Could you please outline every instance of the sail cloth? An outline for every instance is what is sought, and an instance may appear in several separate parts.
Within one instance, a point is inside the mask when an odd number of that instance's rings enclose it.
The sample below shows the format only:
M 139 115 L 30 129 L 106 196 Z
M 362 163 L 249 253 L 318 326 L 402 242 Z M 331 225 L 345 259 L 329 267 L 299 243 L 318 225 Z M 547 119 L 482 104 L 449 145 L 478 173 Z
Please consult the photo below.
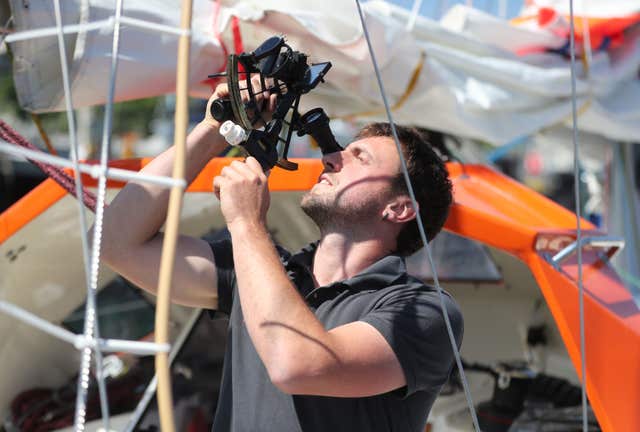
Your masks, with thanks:
M 549 19 L 549 8 L 538 7 L 547 17 L 508 22 L 461 4 L 452 8 L 439 22 L 418 16 L 412 29 L 407 29 L 409 11 L 381 1 L 370 1 L 362 4 L 390 102 L 397 105 L 393 113 L 396 121 L 483 140 L 498 145 L 557 124 L 571 125 L 571 83 L 568 53 L 567 22 Z M 226 1 L 195 0 L 192 37 L 191 94 L 207 98 L 211 89 L 205 82 L 207 75 L 225 68 L 224 44 L 215 35 L 230 39 L 229 17 L 238 16 L 245 50 L 251 50 L 271 34 L 284 34 L 294 48 L 310 54 L 312 61 L 331 61 L 333 65 L 325 83 L 302 99 L 305 108 L 322 105 L 332 117 L 358 116 L 367 120 L 386 118 L 367 48 L 353 2 L 338 0 L 278 0 Z M 625 25 L 606 27 L 617 31 L 615 44 L 596 45 L 590 62 L 577 60 L 577 101 L 580 114 L 578 128 L 616 140 L 633 141 L 640 135 L 640 83 L 637 72 L 640 65 L 640 7 L 621 2 L 616 16 L 616 3 L 591 1 L 606 4 L 607 16 L 601 19 L 626 18 Z M 152 31 L 122 22 L 115 101 L 162 95 L 174 91 L 177 35 Z M 14 76 L 21 105 L 29 111 L 42 112 L 64 110 L 57 41 L 53 36 L 12 43 L 14 58 Z M 65 35 L 65 41 L 71 68 L 72 94 L 74 107 L 106 103 L 112 39 L 110 27 Z M 177 0 L 126 0 L 123 16 L 176 27 L 179 13 Z M 31 0 L 25 9 L 21 0 L 9 0 L 17 32 L 6 39 L 13 40 L 23 30 L 55 26 L 50 0 Z M 64 24 L 92 23 L 113 16 L 113 0 L 68 0 L 63 3 Z M 413 86 L 408 85 L 415 74 L 419 77 Z M 214 21 L 220 27 L 214 32 Z

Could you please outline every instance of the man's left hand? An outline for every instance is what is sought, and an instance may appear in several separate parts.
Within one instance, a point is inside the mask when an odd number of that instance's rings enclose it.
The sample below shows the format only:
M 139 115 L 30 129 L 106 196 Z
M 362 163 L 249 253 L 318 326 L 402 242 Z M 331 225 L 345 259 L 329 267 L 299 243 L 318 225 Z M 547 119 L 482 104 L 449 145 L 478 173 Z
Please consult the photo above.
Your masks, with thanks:
M 221 209 L 229 230 L 236 226 L 244 226 L 248 224 L 252 226 L 266 226 L 266 216 L 270 201 L 270 196 L 267 183 L 267 176 L 257 160 L 250 156 L 244 162 L 234 161 L 229 165 L 223 168 L 219 176 L 215 177 L 213 183 L 214 191 L 221 203 Z

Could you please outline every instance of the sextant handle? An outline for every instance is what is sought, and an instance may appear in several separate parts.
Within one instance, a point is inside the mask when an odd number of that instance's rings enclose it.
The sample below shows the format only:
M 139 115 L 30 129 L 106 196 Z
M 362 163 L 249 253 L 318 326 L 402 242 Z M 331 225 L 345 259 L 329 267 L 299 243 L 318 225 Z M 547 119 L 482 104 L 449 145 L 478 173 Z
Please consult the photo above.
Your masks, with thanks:
M 233 112 L 230 100 L 225 98 L 218 98 L 211 103 L 210 112 L 214 119 L 221 123 L 225 122 L 225 121 L 234 119 Z

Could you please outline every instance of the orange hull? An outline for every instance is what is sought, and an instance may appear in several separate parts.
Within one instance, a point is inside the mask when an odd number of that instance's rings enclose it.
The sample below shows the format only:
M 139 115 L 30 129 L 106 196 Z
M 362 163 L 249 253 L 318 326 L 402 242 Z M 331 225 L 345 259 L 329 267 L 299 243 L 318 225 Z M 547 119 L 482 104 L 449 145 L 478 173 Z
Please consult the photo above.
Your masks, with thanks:
M 484 166 L 452 164 L 447 165 L 454 185 L 455 203 L 445 226 L 447 230 L 503 250 L 525 262 L 532 271 L 552 313 L 578 375 L 581 368 L 579 334 L 577 270 L 575 259 L 569 259 L 558 271 L 544 255 L 556 252 L 575 236 L 575 215 L 544 197 L 514 181 Z M 613 270 L 605 266 L 592 250 L 586 248 L 583 256 L 583 268 L 586 346 L 587 391 L 591 403 L 603 431 L 640 431 L 640 312 L 631 296 Z M 0 244 L 66 194 L 53 180 L 47 180 L 0 216 Z M 319 160 L 297 160 L 301 168 L 293 173 L 276 169 L 269 178 L 270 188 L 276 191 L 296 191 L 307 190 L 315 183 L 323 167 Z M 213 178 L 231 159 L 213 159 L 189 187 L 190 192 L 210 192 Z M 139 171 L 149 160 L 127 160 L 114 162 L 112 166 Z M 581 221 L 585 235 L 597 234 L 593 225 L 586 221 Z M 83 180 L 90 186 L 95 186 L 95 179 L 85 176 Z M 109 182 L 109 187 L 121 188 L 122 182 Z M 549 246 L 555 238 L 559 246 Z

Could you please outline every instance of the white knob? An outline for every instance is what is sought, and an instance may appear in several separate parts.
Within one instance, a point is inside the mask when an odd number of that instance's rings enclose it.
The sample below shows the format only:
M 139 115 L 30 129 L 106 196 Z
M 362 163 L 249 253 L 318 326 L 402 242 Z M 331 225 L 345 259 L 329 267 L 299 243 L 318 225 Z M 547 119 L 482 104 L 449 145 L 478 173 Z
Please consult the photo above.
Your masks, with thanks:
M 230 120 L 226 120 L 219 128 L 219 132 L 225 139 L 229 144 L 235 146 L 241 143 L 246 140 L 248 136 L 245 130 L 241 126 L 234 123 Z

